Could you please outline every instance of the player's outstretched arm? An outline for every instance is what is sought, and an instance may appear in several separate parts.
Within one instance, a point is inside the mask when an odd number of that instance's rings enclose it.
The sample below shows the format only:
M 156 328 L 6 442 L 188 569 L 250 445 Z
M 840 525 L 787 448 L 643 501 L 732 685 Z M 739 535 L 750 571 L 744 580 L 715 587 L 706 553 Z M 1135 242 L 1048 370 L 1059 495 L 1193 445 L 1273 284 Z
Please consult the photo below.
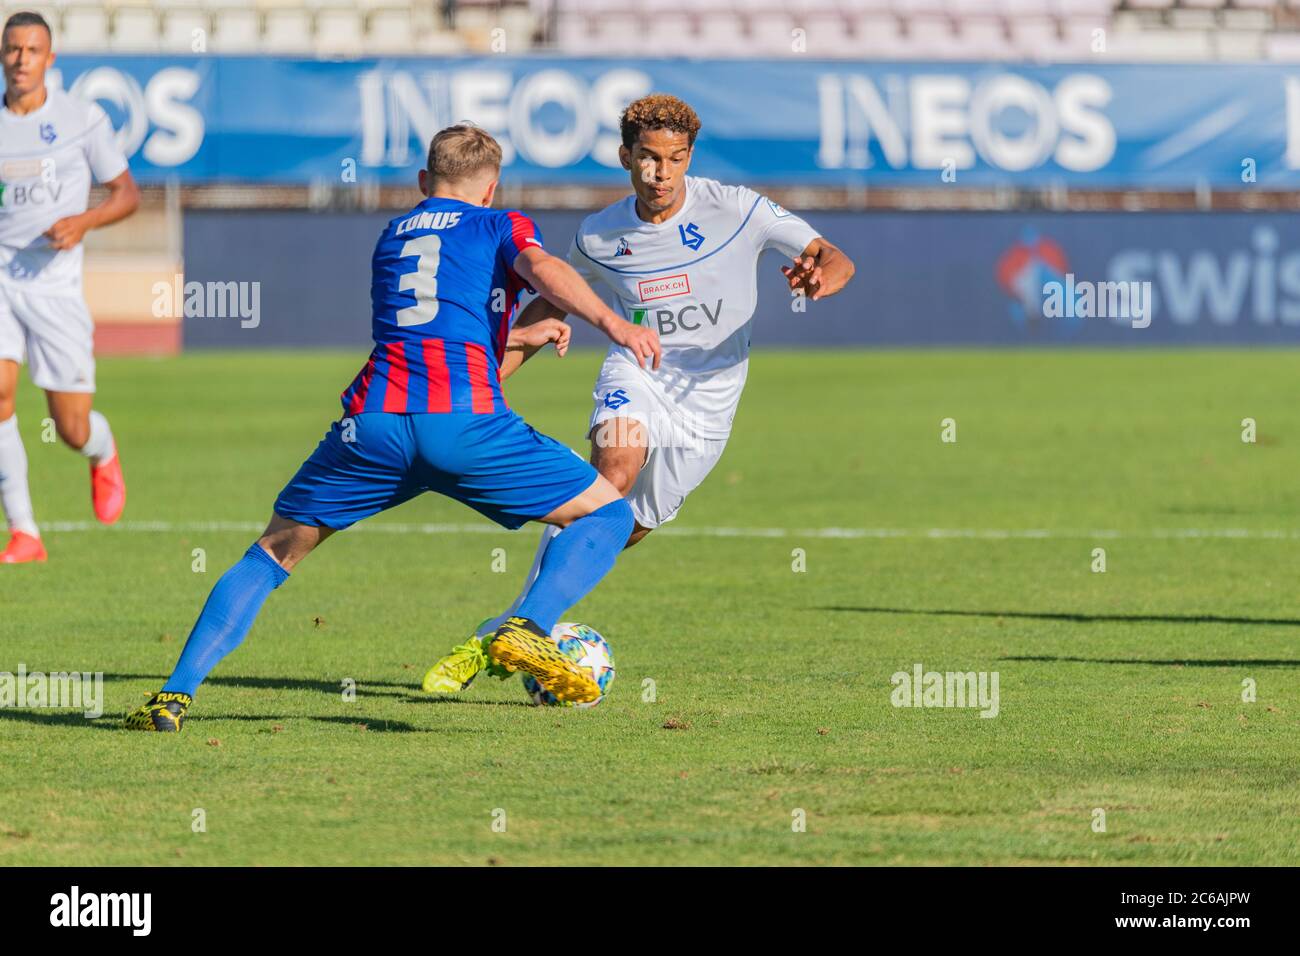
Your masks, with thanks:
M 125 218 L 135 211 L 140 202 L 140 191 L 128 169 L 112 180 L 103 184 L 108 191 L 108 196 L 99 204 L 82 213 L 57 220 L 45 233 L 53 248 L 61 250 L 71 249 L 81 242 L 84 235 L 89 230 L 114 223 Z
M 514 268 L 540 295 L 565 313 L 578 316 L 602 331 L 615 343 L 631 350 L 640 365 L 645 365 L 649 361 L 656 370 L 660 366 L 661 350 L 657 334 L 650 328 L 632 324 L 611 310 L 569 264 L 539 248 L 528 246 L 521 251 L 514 262 Z
M 821 236 L 811 242 L 793 262 L 793 266 L 783 266 L 782 270 L 792 291 L 800 288 L 814 301 L 837 293 L 849 282 L 855 272 L 855 266 L 852 260 L 837 247 Z

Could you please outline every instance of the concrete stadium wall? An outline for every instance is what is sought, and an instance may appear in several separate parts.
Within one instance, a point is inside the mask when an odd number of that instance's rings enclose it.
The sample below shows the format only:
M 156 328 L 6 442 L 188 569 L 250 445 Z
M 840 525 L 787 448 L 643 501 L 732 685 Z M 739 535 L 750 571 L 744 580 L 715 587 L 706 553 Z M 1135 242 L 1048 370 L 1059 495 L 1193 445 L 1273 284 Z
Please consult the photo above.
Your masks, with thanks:
M 963 346 L 1214 344 L 1290 345 L 1300 343 L 1300 220 L 1273 213 L 851 213 L 830 211 L 806 217 L 857 261 L 859 274 L 848 292 L 795 313 L 779 272 L 782 256 L 766 252 L 759 265 L 759 306 L 752 329 L 755 346 Z M 390 214 L 277 211 L 238 212 L 190 211 L 184 220 L 185 281 L 259 283 L 259 318 L 256 326 L 237 318 L 187 317 L 184 321 L 185 348 L 342 347 L 364 349 L 369 341 L 369 261 L 373 243 Z M 1129 307 L 1116 318 L 1088 316 L 1081 289 L 1094 283 L 1101 303 L 1107 282 L 1125 282 L 1135 295 L 1151 295 L 1149 328 Z M 584 213 L 542 212 L 535 215 L 550 249 L 563 254 Z M 1053 287 L 1075 304 L 1050 317 Z M 584 325 L 574 333 L 579 344 L 596 344 L 600 338 Z

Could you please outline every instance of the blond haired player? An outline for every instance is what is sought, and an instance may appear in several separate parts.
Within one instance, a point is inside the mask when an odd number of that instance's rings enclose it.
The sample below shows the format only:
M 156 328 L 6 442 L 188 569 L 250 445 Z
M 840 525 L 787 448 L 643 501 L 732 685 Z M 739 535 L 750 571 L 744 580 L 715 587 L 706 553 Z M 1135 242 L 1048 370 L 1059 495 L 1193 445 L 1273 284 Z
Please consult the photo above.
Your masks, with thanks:
M 14 410 L 19 366 L 26 359 L 33 383 L 46 392 L 49 412 L 61 440 L 90 460 L 93 510 L 100 521 L 110 525 L 119 518 L 125 503 L 125 483 L 108 419 L 92 408 L 95 385 L 93 322 L 81 292 L 82 238 L 88 230 L 122 220 L 136 209 L 140 196 L 103 109 L 45 85 L 45 73 L 55 60 L 49 26 L 38 13 L 19 12 L 7 19 L 0 40 L 5 89 L 0 115 L 0 500 L 11 532 L 0 565 L 46 560 L 46 553 L 34 516 L 27 478 L 27 459 Z M 87 208 L 92 177 L 107 187 L 108 197 L 96 207 Z
M 592 464 L 629 500 L 636 523 L 628 541 L 629 547 L 675 516 L 690 492 L 702 482 L 723 454 L 746 378 L 758 259 L 765 250 L 776 249 L 793 261 L 782 269 L 791 290 L 815 300 L 840 292 L 855 272 L 852 260 L 804 221 L 753 190 L 687 175 L 700 122 L 691 106 L 671 95 L 651 94 L 629 105 L 622 115 L 620 161 L 629 174 L 634 194 L 585 219 L 569 251 L 569 261 L 592 286 L 604 285 L 628 321 L 657 331 L 664 355 L 659 369 L 645 369 L 623 348 L 612 346 L 596 381 L 589 433 Z M 480 644 L 512 611 L 481 624 L 476 635 L 433 666 L 424 677 L 425 691 L 461 691 L 487 663 Z M 518 326 L 564 316 L 564 311 L 539 297 L 525 309 Z M 514 608 L 525 598 L 553 535 L 544 531 L 533 569 Z

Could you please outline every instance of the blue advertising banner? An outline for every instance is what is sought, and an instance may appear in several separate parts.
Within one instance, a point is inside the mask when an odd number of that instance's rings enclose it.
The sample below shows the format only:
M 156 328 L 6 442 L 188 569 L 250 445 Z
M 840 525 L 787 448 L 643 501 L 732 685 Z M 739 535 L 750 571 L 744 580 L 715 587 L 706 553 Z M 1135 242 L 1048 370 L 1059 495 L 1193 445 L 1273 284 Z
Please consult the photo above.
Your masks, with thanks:
M 849 187 L 990 185 L 1191 188 L 1202 182 L 1219 189 L 1300 187 L 1300 70 L 1278 65 L 1028 65 L 774 60 L 602 60 L 534 56 L 325 61 L 259 57 L 77 56 L 61 57 L 51 80 L 101 103 L 111 116 L 138 177 L 145 181 L 280 183 L 411 181 L 434 131 L 469 118 L 498 136 L 505 150 L 506 176 L 519 183 L 613 184 L 625 179 L 617 159 L 619 112 L 627 102 L 652 90 L 674 93 L 694 105 L 704 124 L 692 169 L 699 175 L 755 183 Z
M 1300 345 L 1300 218 L 1281 214 L 1209 213 L 886 213 L 814 212 L 808 221 L 856 260 L 858 273 L 846 292 L 818 303 L 792 301 L 779 270 L 785 260 L 775 252 L 766 253 L 758 265 L 758 307 L 752 325 L 753 346 L 1059 346 Z M 186 280 L 204 283 L 258 283 L 261 315 L 255 327 L 236 318 L 194 317 L 184 319 L 184 346 L 228 348 L 346 346 L 365 352 L 370 338 L 369 273 L 371 249 L 390 214 L 192 211 L 185 218 Z M 550 248 L 564 251 L 585 214 L 542 211 L 535 215 Z M 603 344 L 598 333 L 576 321 L 575 342 Z M 646 321 L 657 322 L 659 310 L 650 306 Z

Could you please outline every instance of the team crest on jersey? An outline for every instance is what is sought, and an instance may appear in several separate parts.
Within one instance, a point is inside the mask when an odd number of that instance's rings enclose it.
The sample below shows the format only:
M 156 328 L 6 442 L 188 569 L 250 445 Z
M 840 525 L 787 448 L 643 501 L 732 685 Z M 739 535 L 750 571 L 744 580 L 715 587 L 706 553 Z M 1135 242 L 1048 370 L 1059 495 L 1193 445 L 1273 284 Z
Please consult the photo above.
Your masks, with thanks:
M 53 143 L 57 139 L 57 134 L 52 123 L 42 123 L 39 128 L 39 133 L 41 140 L 48 145 Z
M 767 203 L 776 217 L 783 218 L 791 214 L 784 207 L 770 199 L 766 199 Z
M 682 244 L 693 251 L 698 251 L 706 239 L 699 231 L 699 227 L 692 222 L 683 226 L 679 224 L 679 233 Z
M 621 237 L 614 255 L 616 257 L 628 256 L 632 255 L 632 250 L 631 250 L 626 237 Z

